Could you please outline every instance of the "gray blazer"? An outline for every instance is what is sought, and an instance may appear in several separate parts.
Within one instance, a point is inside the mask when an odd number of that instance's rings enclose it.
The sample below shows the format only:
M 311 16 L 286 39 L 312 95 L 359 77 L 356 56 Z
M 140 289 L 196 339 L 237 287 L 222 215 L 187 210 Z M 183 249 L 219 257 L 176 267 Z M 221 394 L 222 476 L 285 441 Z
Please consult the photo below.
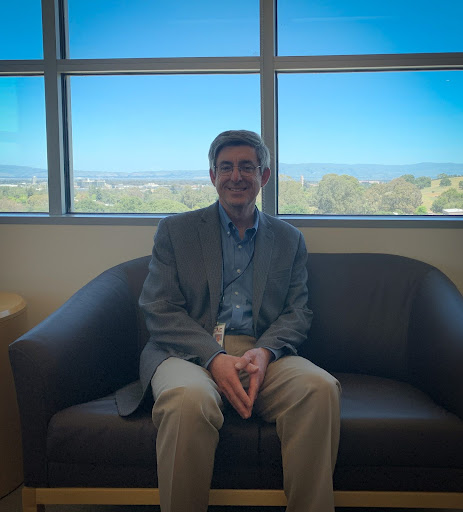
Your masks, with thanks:
M 141 355 L 140 362 L 140 380 L 119 391 L 116 396 L 119 412 L 123 417 L 135 411 L 150 388 L 150 381 L 158 365 L 169 357 L 177 357 L 203 365 L 221 348 L 212 335 L 218 314 L 222 291 L 222 253 L 218 202 L 207 208 L 166 217 L 159 223 L 154 240 L 152 257 L 139 302 L 145 316 L 150 338 Z M 296 347 L 306 340 L 312 319 L 312 313 L 307 306 L 308 295 L 306 262 L 307 253 L 302 233 L 287 223 L 260 212 L 259 227 L 256 235 L 253 276 L 253 321 L 257 347 L 264 346 L 283 350 L 288 354 L 296 354 Z

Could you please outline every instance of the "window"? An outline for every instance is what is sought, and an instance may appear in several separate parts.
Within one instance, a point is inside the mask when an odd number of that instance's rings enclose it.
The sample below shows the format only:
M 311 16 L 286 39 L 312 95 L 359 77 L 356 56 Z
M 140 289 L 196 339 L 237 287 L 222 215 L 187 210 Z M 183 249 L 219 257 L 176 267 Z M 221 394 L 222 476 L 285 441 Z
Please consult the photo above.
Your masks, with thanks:
M 392 0 L 382 1 L 360 0 L 286 0 L 278 2 L 278 55 L 339 55 L 390 54 L 444 52 L 463 52 L 463 42 L 460 36 L 460 22 L 463 15 L 463 3 L 458 0 L 442 0 L 438 5 L 430 0 L 424 0 L 418 3 L 412 0 Z
M 44 86 L 42 77 L 0 77 L 0 211 L 13 212 L 48 212 L 48 181 L 47 168 L 44 93 Z
M 48 185 L 46 139 L 44 82 L 41 76 L 14 76 L 16 69 L 9 69 L 7 73 L 0 73 L 0 212 L 48 212 Z M 0 6 L 0 59 L 10 60 L 17 59 L 43 59 L 41 12 L 40 0 L 26 0 L 22 2 L 2 2 Z
M 0 185 L 4 199 L 0 208 L 6 215 L 41 213 L 44 218 L 76 223 L 87 217 L 102 223 L 108 216 L 127 219 L 130 214 L 150 216 L 197 208 L 213 201 L 216 195 L 208 180 L 207 150 L 212 139 L 223 129 L 246 128 L 261 132 L 272 153 L 272 178 L 263 191 L 262 208 L 272 215 L 298 216 L 294 222 L 371 221 L 437 220 L 463 220 L 463 46 L 458 23 L 463 14 L 463 3 L 450 0 L 420 2 L 419 10 L 414 0 L 379 2 L 358 0 L 239 0 L 232 3 L 209 0 L 172 2 L 64 0 L 29 0 L 19 3 L 7 2 L 0 9 L 0 104 L 2 111 L 0 134 Z
M 192 57 L 213 57 L 259 55 L 259 4 L 257 0 L 235 0 L 231 2 L 218 2 L 214 0 L 205 0 L 194 2 L 184 0 L 172 2 L 166 1 L 127 0 L 116 2 L 112 0 L 69 0 L 69 24 L 70 58 L 122 58 L 159 57 L 163 58 Z
M 218 133 L 227 129 L 245 126 L 260 132 L 259 75 L 184 75 L 71 77 L 73 160 L 73 212 L 102 213 L 173 213 L 207 206 L 216 200 L 216 192 L 209 179 L 207 153 L 209 144 Z
M 448 192 L 452 189 L 458 190 L 463 177 L 463 137 L 463 74 L 455 71 L 408 71 L 381 73 L 346 73 L 280 74 L 278 81 L 279 129 L 279 214 L 361 215 L 399 215 L 442 214 L 444 207 L 463 207 L 463 197 Z M 449 196 L 449 206 L 443 203 L 441 198 Z
M 20 2 L 10 1 L 5 1 L 0 3 L 0 59 L 43 59 L 42 36 L 41 4 L 40 0 L 21 0 Z

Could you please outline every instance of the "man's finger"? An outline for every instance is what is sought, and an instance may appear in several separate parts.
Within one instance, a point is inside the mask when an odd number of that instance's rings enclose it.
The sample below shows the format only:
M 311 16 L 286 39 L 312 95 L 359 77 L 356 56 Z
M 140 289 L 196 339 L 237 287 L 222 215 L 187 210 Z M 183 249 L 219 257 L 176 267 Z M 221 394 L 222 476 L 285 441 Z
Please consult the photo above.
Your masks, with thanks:
M 235 369 L 240 370 L 244 369 L 251 363 L 252 359 L 251 355 L 247 352 L 242 356 L 239 359 L 235 364 Z
M 252 363 L 248 363 L 243 369 L 245 371 L 249 374 L 253 374 L 259 371 L 259 367 Z M 236 369 L 239 370 L 242 368 L 238 368 L 235 366 Z
M 252 408 L 252 402 L 250 398 L 242 386 L 238 393 L 232 388 L 228 388 L 223 391 L 228 400 L 242 418 L 246 419 L 250 417 Z
M 259 384 L 258 379 L 251 376 L 249 383 L 248 394 L 252 404 L 253 405 L 257 396 L 259 388 Z

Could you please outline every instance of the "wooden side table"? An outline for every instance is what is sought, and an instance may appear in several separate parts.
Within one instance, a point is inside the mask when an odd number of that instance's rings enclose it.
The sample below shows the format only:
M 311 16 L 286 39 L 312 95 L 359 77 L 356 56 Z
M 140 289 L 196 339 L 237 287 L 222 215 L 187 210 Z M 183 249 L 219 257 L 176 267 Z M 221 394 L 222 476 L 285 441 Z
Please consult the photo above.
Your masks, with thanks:
M 22 297 L 12 293 L 0 292 L 0 498 L 11 492 L 23 482 L 23 471 L 21 437 L 19 415 L 13 378 L 8 355 L 8 345 L 26 331 L 26 304 Z

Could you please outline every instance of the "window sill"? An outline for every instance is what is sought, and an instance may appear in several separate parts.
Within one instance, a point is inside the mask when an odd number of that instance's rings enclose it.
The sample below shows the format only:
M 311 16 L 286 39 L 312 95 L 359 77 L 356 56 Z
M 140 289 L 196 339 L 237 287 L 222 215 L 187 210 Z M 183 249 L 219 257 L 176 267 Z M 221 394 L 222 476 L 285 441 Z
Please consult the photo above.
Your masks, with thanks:
M 439 229 L 444 228 L 459 229 L 463 228 L 463 215 L 436 216 L 342 216 L 314 215 L 310 216 L 286 215 L 278 215 L 279 218 L 299 228 L 308 227 L 328 228 L 332 227 L 359 228 L 430 228 Z M 4 213 L 0 215 L 0 224 L 63 225 L 113 225 L 156 226 L 165 215 L 159 214 L 77 214 L 51 215 L 44 213 L 35 213 L 15 214 Z

